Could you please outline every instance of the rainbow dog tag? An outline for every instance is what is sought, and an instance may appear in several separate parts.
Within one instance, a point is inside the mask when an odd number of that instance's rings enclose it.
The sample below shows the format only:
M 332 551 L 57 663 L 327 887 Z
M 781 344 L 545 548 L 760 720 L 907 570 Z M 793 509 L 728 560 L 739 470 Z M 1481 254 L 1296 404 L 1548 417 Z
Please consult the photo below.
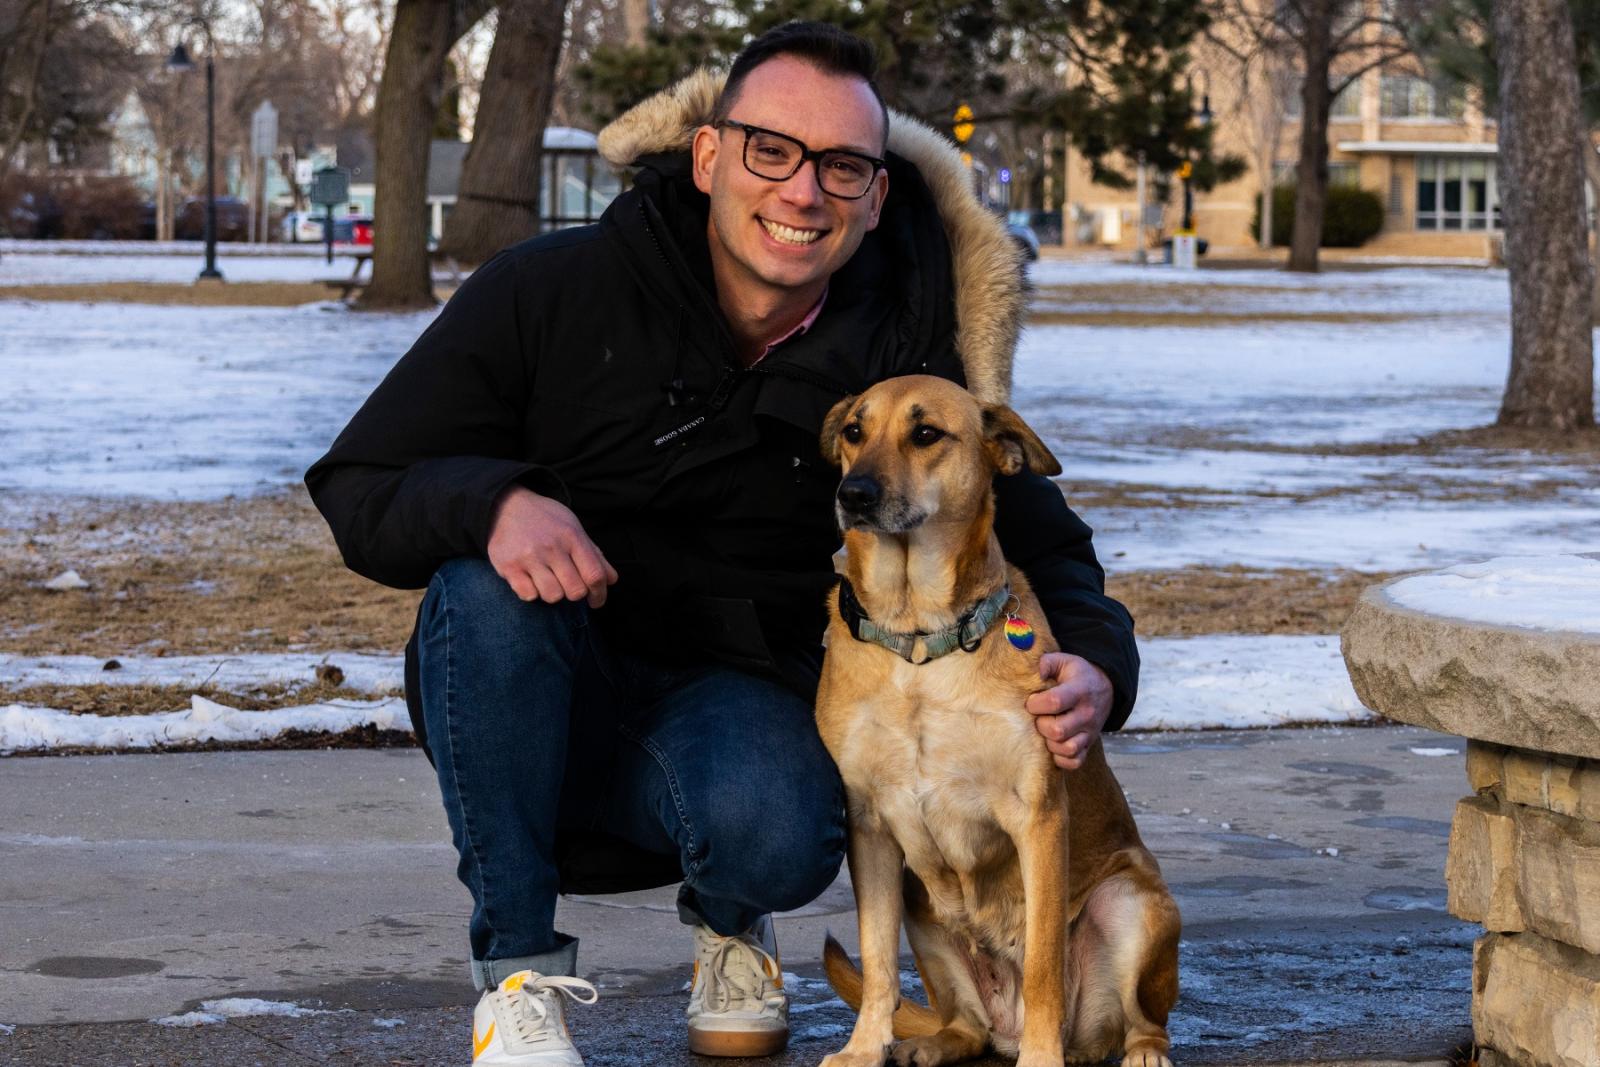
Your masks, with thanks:
M 1025 620 L 1015 615 L 1008 613 L 1004 628 L 1005 637 L 1012 646 L 1022 651 L 1027 651 L 1031 649 L 1035 641 L 1035 632 L 1032 626 Z

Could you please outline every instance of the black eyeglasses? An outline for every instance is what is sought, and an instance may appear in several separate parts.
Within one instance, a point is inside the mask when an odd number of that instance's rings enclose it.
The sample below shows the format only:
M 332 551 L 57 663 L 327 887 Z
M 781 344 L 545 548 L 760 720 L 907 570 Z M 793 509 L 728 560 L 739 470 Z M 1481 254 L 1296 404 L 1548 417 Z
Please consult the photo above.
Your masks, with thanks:
M 784 181 L 792 177 L 808 161 L 814 162 L 819 186 L 823 192 L 838 198 L 852 200 L 861 198 L 869 192 L 878 173 L 885 165 L 884 160 L 849 151 L 836 149 L 818 151 L 808 148 L 803 142 L 786 134 L 731 120 L 722 120 L 716 127 L 739 129 L 744 135 L 743 163 L 750 173 L 769 181 Z

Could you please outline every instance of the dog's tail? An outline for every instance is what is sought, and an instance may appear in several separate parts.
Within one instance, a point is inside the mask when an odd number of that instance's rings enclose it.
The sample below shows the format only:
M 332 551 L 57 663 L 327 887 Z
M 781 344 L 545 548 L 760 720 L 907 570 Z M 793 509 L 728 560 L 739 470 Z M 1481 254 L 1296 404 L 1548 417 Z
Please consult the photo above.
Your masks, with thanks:
M 823 967 L 829 982 L 837 995 L 854 1011 L 859 1012 L 862 999 L 863 975 L 831 932 L 826 935 L 823 953 Z M 933 1035 L 941 1029 L 940 1019 L 931 1008 L 911 1002 L 902 997 L 892 1017 L 893 1034 L 896 1039 Z

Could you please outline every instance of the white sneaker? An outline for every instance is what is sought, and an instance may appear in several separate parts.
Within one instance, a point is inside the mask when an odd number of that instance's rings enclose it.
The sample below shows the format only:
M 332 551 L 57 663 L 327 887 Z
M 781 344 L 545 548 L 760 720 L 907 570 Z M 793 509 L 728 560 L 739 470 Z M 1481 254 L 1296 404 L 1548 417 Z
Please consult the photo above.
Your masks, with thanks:
M 707 1056 L 755 1057 L 772 1055 L 784 1049 L 788 1039 L 788 1004 L 770 916 L 764 916 L 745 934 L 723 938 L 704 925 L 695 927 L 695 958 L 688 1013 L 689 1048 L 692 1052 Z
M 599 995 L 592 983 L 568 976 L 542 976 L 528 969 L 510 975 L 495 989 L 485 991 L 475 1009 L 473 1021 L 473 1067 L 512 1065 L 519 1067 L 583 1067 L 583 1060 L 573 1045 L 564 1020 L 562 996 L 583 1004 L 594 1004 Z

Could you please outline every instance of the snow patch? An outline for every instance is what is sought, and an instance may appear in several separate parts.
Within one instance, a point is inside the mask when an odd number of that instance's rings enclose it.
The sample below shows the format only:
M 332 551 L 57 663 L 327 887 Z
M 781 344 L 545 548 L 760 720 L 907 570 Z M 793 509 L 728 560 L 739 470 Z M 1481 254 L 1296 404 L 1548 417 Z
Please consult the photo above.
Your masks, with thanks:
M 333 733 L 370 724 L 381 730 L 411 731 L 410 720 L 403 700 L 391 699 L 374 702 L 325 703 L 263 711 L 243 711 L 194 695 L 189 710 L 130 716 L 77 715 L 57 710 L 18 704 L 0 706 L 0 753 L 68 748 L 109 749 L 137 749 L 196 742 L 242 742 L 267 740 L 292 730 Z
M 45 589 L 58 592 L 85 589 L 89 588 L 90 583 L 83 579 L 75 569 L 68 569 L 58 574 L 51 579 L 43 583 Z
M 113 662 L 98 656 L 24 656 L 0 653 L 0 677 L 11 687 L 104 685 L 191 686 L 213 685 L 221 689 L 238 691 L 252 686 L 309 684 L 317 680 L 318 668 L 336 667 L 343 676 L 341 684 L 357 691 L 380 693 L 403 688 L 403 656 L 342 651 L 327 653 L 265 653 L 155 657 L 117 656 Z M 119 666 L 107 669 L 108 661 Z
M 201 1002 L 200 1010 L 152 1019 L 153 1024 L 174 1027 L 188 1028 L 223 1022 L 230 1018 L 262 1016 L 274 1016 L 296 1018 L 334 1013 L 328 1010 L 305 1008 L 289 1002 L 270 1001 L 251 998 L 223 998 Z
M 1388 597 L 1399 606 L 1428 614 L 1474 622 L 1591 634 L 1600 632 L 1600 560 L 1574 555 L 1496 557 L 1485 562 L 1452 567 L 1440 573 L 1408 577 L 1388 587 Z
M 1350 682 L 1336 636 L 1276 635 L 1272 636 L 1212 635 L 1199 637 L 1150 639 L 1140 642 L 1141 676 L 1139 696 L 1127 728 L 1142 730 L 1184 730 L 1218 728 L 1255 728 L 1304 723 L 1335 723 L 1367 720 L 1375 716 L 1359 702 Z
M 1408 752 L 1419 756 L 1430 757 L 1439 757 L 1461 755 L 1460 750 L 1449 748 L 1411 747 Z

